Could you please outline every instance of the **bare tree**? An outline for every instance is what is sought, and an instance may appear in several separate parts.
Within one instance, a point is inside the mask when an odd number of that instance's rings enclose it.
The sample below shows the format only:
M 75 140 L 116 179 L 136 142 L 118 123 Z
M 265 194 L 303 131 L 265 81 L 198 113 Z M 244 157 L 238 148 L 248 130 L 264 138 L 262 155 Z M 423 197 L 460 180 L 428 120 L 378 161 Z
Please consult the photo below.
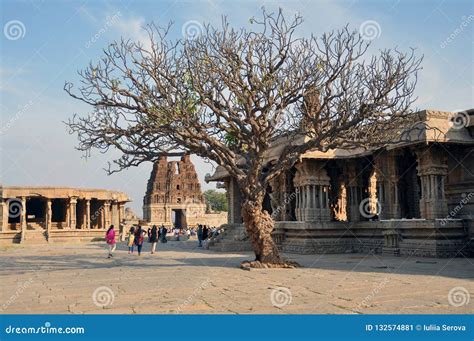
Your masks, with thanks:
M 223 167 L 237 182 L 243 198 L 242 215 L 256 255 L 256 262 L 285 266 L 270 235 L 275 225 L 268 212 L 261 209 L 265 193 L 270 181 L 293 166 L 300 156 L 308 150 L 327 150 L 333 148 L 375 147 L 392 143 L 407 120 L 414 99 L 413 94 L 421 61 L 413 52 L 403 53 L 396 50 L 382 50 L 375 56 L 367 56 L 368 42 L 347 27 L 316 37 L 301 37 L 296 33 L 303 20 L 298 14 L 287 21 L 281 10 L 277 13 L 268 13 L 263 8 L 261 19 L 250 19 L 250 28 L 233 29 L 224 16 L 221 27 L 206 26 L 196 39 L 169 39 L 171 24 L 163 28 L 152 24 L 147 27 L 150 43 L 148 48 L 138 42 L 121 40 L 108 45 L 100 62 L 80 72 L 81 84 L 77 91 L 70 82 L 64 88 L 71 96 L 93 106 L 88 116 L 75 116 L 67 123 L 71 132 L 78 135 L 78 149 L 87 152 L 94 148 L 105 152 L 112 148 L 121 152 L 121 157 L 109 164 L 108 172 L 112 173 L 148 161 L 155 161 L 162 152 L 185 150 L 215 162 Z M 265 158 L 272 143 L 281 138 L 286 139 L 287 145 L 276 162 L 268 163 Z

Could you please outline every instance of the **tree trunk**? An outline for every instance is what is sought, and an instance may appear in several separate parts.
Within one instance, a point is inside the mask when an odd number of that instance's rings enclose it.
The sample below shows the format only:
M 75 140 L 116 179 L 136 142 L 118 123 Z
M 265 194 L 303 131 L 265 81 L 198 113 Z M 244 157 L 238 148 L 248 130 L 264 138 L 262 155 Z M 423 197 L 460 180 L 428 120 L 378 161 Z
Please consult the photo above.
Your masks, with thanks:
M 274 226 L 274 222 L 270 215 L 267 211 L 262 210 L 263 195 L 261 199 L 253 200 L 244 200 L 242 206 L 242 217 L 248 234 L 249 234 L 256 257 L 255 261 L 270 264 L 281 264 L 283 263 L 276 245 L 271 236 Z

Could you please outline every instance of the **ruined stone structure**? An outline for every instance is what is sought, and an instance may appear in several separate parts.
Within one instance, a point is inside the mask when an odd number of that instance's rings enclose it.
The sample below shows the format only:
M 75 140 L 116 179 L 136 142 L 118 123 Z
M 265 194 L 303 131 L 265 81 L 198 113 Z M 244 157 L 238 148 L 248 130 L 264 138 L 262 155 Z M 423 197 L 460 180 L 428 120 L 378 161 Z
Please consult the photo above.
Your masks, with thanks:
M 224 223 L 227 219 L 227 213 L 206 213 L 206 204 L 196 172 L 195 168 L 188 154 L 172 154 L 181 156 L 180 161 L 168 161 L 167 156 L 163 155 L 159 159 L 154 165 L 148 182 L 147 189 L 143 202 L 143 217 L 150 225 L 154 224 L 158 225 L 175 226 L 182 228 L 199 224 L 218 226 Z
M 472 253 L 474 231 L 474 110 L 466 111 L 461 119 L 448 112 L 426 110 L 414 114 L 419 121 L 406 142 L 371 151 L 363 150 L 330 150 L 326 152 L 312 151 L 302 155 L 301 160 L 289 171 L 273 182 L 268 190 L 264 208 L 271 213 L 276 222 L 274 237 L 282 251 L 298 253 L 328 253 L 367 252 L 445 257 Z M 222 244 L 236 249 L 249 248 L 235 242 L 242 239 L 243 228 L 240 213 L 241 199 L 235 182 L 223 168 L 218 168 L 215 174 L 205 180 L 210 181 L 222 181 L 228 190 L 229 212 L 227 230 L 230 238 L 223 237 Z M 283 140 L 276 141 L 270 150 L 267 162 L 275 162 L 287 141 Z
M 61 187 L 18 187 L 2 187 L 0 198 L 0 243 L 24 242 L 36 243 L 60 241 L 88 241 L 99 240 L 104 237 L 104 230 L 112 224 L 119 230 L 124 214 L 124 204 L 130 200 L 126 194 L 121 192 L 96 189 L 85 189 Z

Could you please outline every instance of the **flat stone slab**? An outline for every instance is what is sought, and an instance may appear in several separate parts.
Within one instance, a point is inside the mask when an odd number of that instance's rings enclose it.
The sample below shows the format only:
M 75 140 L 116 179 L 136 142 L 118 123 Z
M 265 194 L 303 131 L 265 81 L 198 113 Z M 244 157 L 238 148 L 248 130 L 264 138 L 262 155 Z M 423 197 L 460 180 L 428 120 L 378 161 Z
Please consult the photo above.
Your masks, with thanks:
M 270 269 L 245 271 L 239 268 L 240 261 L 254 258 L 250 252 L 219 253 L 197 247 L 195 241 L 159 243 L 155 255 L 149 252 L 150 244 L 145 244 L 142 256 L 127 254 L 125 243 L 119 244 L 113 258 L 108 260 L 105 245 L 101 243 L 83 244 L 17 245 L 0 248 L 0 313 L 50 313 L 93 314 L 107 313 L 120 314 L 171 314 L 175 313 L 198 314 L 227 313 L 231 314 L 260 313 L 294 314 L 299 313 L 373 314 L 384 313 L 419 314 L 472 313 L 474 309 L 474 260 L 466 258 L 443 259 L 354 254 L 326 255 L 284 255 L 304 266 L 297 269 Z

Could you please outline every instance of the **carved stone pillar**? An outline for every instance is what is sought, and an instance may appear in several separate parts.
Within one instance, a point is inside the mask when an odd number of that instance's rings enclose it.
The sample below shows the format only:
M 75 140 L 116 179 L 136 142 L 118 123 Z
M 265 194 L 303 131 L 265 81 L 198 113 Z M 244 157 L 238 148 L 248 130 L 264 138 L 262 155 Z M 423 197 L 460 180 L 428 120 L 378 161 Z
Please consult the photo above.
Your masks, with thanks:
M 384 152 L 375 157 L 375 173 L 377 184 L 377 200 L 380 210 L 378 213 L 381 219 L 397 219 L 401 216 L 398 191 L 398 185 L 399 179 L 396 155 L 393 151 L 388 152 Z
M 420 214 L 422 218 L 429 219 L 443 218 L 447 216 L 448 212 L 448 206 L 445 194 L 445 188 L 447 172 L 447 157 L 445 151 L 438 147 L 434 146 L 428 146 L 416 150 L 417 160 L 417 171 L 420 178 L 421 184 Z
M 90 199 L 86 199 L 85 220 L 84 218 L 84 220 L 86 229 L 90 229 L 91 228 L 91 224 L 90 207 Z
M 76 229 L 76 225 L 77 221 L 76 216 L 76 212 L 77 198 L 75 197 L 71 197 L 69 201 L 69 228 L 72 229 Z
M 236 224 L 240 224 L 243 222 L 241 208 L 242 210 L 242 198 L 240 190 L 238 185 L 236 181 L 234 179 L 233 183 L 233 187 L 234 203 L 235 203 L 234 210 L 235 208 L 234 215 L 234 220 Z
M 103 209 L 104 217 L 104 228 L 108 229 L 111 224 L 110 215 L 110 201 L 106 200 L 104 203 Z
M 98 228 L 101 229 L 107 228 L 106 223 L 106 216 L 105 205 L 105 201 L 101 202 L 101 205 L 98 211 L 98 218 L 100 223 L 98 224 Z
M 109 226 L 110 224 L 114 225 L 115 229 L 119 227 L 117 221 L 116 222 L 117 214 L 117 203 L 116 201 L 112 201 L 110 204 L 109 213 Z
M 344 168 L 344 174 L 347 180 L 346 184 L 346 188 L 348 195 L 348 203 L 347 207 L 348 211 L 348 220 L 353 222 L 357 222 L 361 220 L 360 206 L 362 198 L 362 176 L 358 174 L 356 161 L 351 160 L 346 162 Z
M 125 232 L 123 223 L 122 222 L 123 216 L 124 218 L 122 207 L 123 209 L 123 203 L 117 201 L 116 206 L 117 212 L 118 230 L 119 232 L 120 240 L 124 241 Z
M 119 226 L 119 229 L 122 223 L 123 215 L 122 208 L 123 210 L 123 203 L 117 202 L 117 218 Z
M 295 204 L 295 217 L 297 221 L 300 221 L 300 211 L 299 213 L 300 207 L 300 188 L 295 186 L 295 193 L 296 197 Z
M 317 160 L 303 160 L 302 162 L 296 165 L 297 171 L 294 181 L 295 186 L 300 188 L 302 200 L 300 208 L 298 220 L 303 221 L 330 221 L 330 209 L 328 203 L 328 193 L 330 182 L 325 167 L 325 162 Z
M 27 219 L 26 214 L 27 210 L 26 205 L 26 197 L 21 197 L 21 212 L 20 216 L 21 236 L 21 241 L 22 243 L 25 239 L 26 232 L 27 228 Z
M 306 221 L 308 218 L 310 208 L 308 202 L 308 196 L 309 198 L 308 191 L 308 187 L 309 186 L 306 185 L 302 186 L 303 194 L 302 215 L 302 220 Z
M 305 191 L 304 186 L 298 186 L 299 190 L 299 195 L 298 214 L 298 219 L 299 221 L 303 221 L 305 220 L 304 213 L 304 207 L 305 201 L 304 196 L 305 198 Z
M 348 201 L 347 197 L 346 178 L 342 175 L 337 178 L 336 182 L 337 190 L 335 197 L 336 197 L 335 201 L 334 216 L 337 221 L 348 221 L 347 209 Z
M 0 231 L 4 231 L 8 230 L 8 203 L 5 198 L 0 198 L 0 218 L 2 219 L 0 223 Z
M 323 186 L 320 186 L 321 194 L 321 198 L 322 204 L 320 212 L 321 212 L 321 220 L 324 221 L 330 221 L 331 219 L 331 214 L 329 202 L 329 195 L 330 187 L 329 182 L 329 178 L 328 176 L 327 183 L 327 184 Z
M 121 211 L 120 215 L 122 220 L 125 219 L 125 202 L 121 204 Z
M 298 206 L 298 219 L 299 221 L 303 221 L 303 194 L 304 196 L 303 186 L 298 186 L 298 197 L 299 201 Z
M 70 227 L 70 205 L 67 201 L 66 204 L 66 208 L 65 221 L 63 226 L 62 224 L 62 228 L 64 228 L 64 225 L 68 225 L 66 226 Z
M 52 203 L 51 199 L 48 198 L 46 202 L 46 229 L 48 238 L 48 242 L 50 237 L 50 232 L 52 228 Z
M 306 196 L 305 195 L 306 201 L 304 215 L 305 213 L 305 220 L 308 221 L 312 221 L 316 220 L 314 210 L 312 206 L 313 204 L 311 198 L 311 185 L 309 184 L 305 186 Z

